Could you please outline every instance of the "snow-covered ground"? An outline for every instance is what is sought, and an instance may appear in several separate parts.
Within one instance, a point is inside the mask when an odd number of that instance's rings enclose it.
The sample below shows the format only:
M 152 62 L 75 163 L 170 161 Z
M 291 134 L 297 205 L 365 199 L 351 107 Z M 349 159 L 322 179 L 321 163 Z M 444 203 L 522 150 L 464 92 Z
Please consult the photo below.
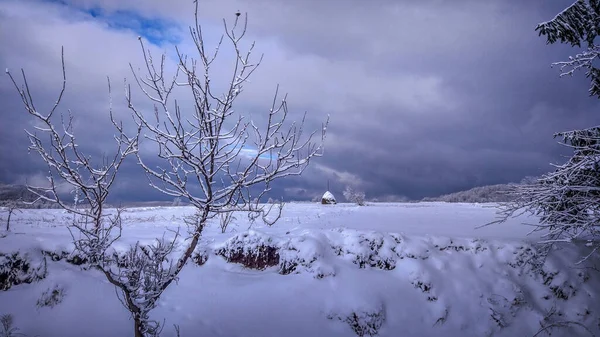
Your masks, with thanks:
M 566 328 L 549 330 L 553 336 L 585 336 L 589 334 L 581 325 L 598 335 L 600 331 L 600 273 L 582 267 L 569 267 L 587 248 L 582 245 L 554 251 L 541 271 L 534 271 L 524 262 L 534 254 L 536 236 L 526 236 L 530 228 L 520 223 L 536 219 L 519 218 L 504 224 L 474 229 L 494 219 L 496 210 L 489 205 L 432 203 L 377 204 L 361 207 L 348 204 L 328 205 L 301 203 L 290 203 L 285 206 L 283 216 L 275 226 L 269 227 L 256 223 L 251 226 L 244 214 L 238 214 L 226 233 L 222 235 L 216 222 L 207 227 L 203 236 L 200 252 L 206 252 L 208 259 L 202 266 L 189 262 L 179 280 L 163 294 L 159 307 L 152 312 L 153 318 L 165 322 L 164 336 L 175 336 L 174 324 L 180 325 L 181 337 L 196 336 L 369 336 L 532 336 L 544 326 L 569 324 Z M 0 292 L 0 314 L 13 314 L 16 326 L 26 335 L 43 337 L 90 336 L 132 336 L 133 324 L 117 297 L 114 289 L 98 272 L 86 270 L 62 260 L 47 262 L 48 271 L 44 278 Z M 19 252 L 30 260 L 33 268 L 42 262 L 41 251 L 69 252 L 71 236 L 65 226 L 71 217 L 60 210 L 26 210 L 12 215 L 10 235 L 0 239 L 0 265 L 9 258 L 5 255 Z M 188 207 L 131 208 L 125 212 L 123 237 L 116 249 L 123 249 L 135 241 L 148 242 L 180 226 L 184 232 L 183 217 L 194 212 Z M 252 254 L 267 246 L 276 248 L 278 261 L 264 270 L 253 270 L 225 260 L 231 254 L 242 251 Z M 40 303 L 55 289 L 62 301 L 51 307 Z M 595 255 L 591 262 L 600 260 Z

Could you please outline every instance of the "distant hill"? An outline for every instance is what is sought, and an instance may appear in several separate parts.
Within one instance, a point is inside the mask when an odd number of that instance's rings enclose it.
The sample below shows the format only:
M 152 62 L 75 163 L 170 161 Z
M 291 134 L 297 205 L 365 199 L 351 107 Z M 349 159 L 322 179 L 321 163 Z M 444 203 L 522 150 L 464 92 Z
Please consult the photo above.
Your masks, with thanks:
M 37 197 L 36 195 L 28 190 L 26 186 L 22 185 L 0 184 L 0 201 L 13 200 L 17 200 L 30 201 L 28 202 L 34 201 Z
M 25 203 L 34 201 L 38 198 L 36 195 L 28 190 L 26 186 L 22 185 L 10 184 L 0 184 L 0 206 L 3 206 L 12 201 L 21 201 L 26 202 L 18 206 L 21 208 L 55 208 L 58 206 L 56 204 L 45 201 L 39 201 L 32 205 L 28 205 Z
M 25 185 L 9 184 L 4 184 L 0 183 L 0 207 L 6 206 L 9 203 L 15 201 L 22 201 L 25 203 L 19 203 L 18 208 L 60 208 L 59 204 L 40 200 L 31 205 L 27 204 L 37 200 L 37 195 L 29 191 Z M 188 204 L 181 201 L 133 201 L 129 202 L 110 204 L 106 204 L 106 207 L 117 207 L 121 206 L 126 207 L 149 207 L 172 206 L 184 206 Z
M 504 202 L 510 201 L 513 199 L 509 192 L 514 184 L 495 184 L 497 185 L 480 186 L 464 191 L 457 192 L 436 197 L 427 197 L 422 199 L 421 201 L 440 201 L 444 202 L 477 203 Z

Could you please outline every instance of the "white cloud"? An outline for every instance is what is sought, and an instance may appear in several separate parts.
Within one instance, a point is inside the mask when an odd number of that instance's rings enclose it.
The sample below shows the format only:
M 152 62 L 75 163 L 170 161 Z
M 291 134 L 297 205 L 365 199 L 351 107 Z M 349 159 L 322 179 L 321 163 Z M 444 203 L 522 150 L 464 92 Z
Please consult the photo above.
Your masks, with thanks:
M 337 170 L 318 163 L 314 165 L 316 170 L 323 172 L 325 175 L 325 177 L 332 177 L 336 179 L 339 184 L 345 185 L 356 186 L 360 186 L 364 184 L 364 181 L 358 176 L 349 172 Z

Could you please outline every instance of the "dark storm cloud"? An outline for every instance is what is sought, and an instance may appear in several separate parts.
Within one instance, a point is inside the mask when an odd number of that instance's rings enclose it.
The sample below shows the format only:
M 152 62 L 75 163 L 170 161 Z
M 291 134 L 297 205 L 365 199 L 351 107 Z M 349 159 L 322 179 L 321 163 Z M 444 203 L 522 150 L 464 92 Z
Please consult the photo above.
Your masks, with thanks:
M 241 97 L 237 111 L 258 120 L 263 120 L 277 82 L 289 94 L 290 118 L 297 121 L 307 109 L 309 128 L 318 128 L 329 114 L 331 118 L 324 158 L 318 158 L 301 176 L 274 183 L 271 195 L 306 200 L 323 193 L 329 179 L 333 191 L 339 194 L 348 183 L 365 190 L 368 196 L 382 199 L 417 198 L 447 193 L 480 185 L 509 182 L 550 170 L 549 162 L 560 162 L 565 151 L 551 137 L 555 132 L 600 124 L 597 101 L 587 96 L 587 79 L 581 74 L 572 78 L 558 78 L 559 70 L 550 68 L 550 63 L 564 59 L 578 51 L 565 46 L 547 46 L 534 30 L 537 23 L 550 19 L 571 2 L 473 1 L 383 1 L 375 3 L 360 1 L 262 1 L 202 1 L 201 14 L 209 44 L 214 44 L 220 33 L 220 19 L 240 10 L 249 14 L 249 38 L 257 40 L 257 51 L 265 53 L 264 61 Z M 80 0 L 76 1 L 25 3 L 10 1 L 0 3 L 0 65 L 15 68 L 25 67 L 36 86 L 38 101 L 52 103 L 57 91 L 60 45 L 65 45 L 72 82 L 65 104 L 79 113 L 80 142 L 96 154 L 115 148 L 110 138 L 113 131 L 107 119 L 106 75 L 118 82 L 128 75 L 127 63 L 140 61 L 136 36 L 153 27 L 169 27 L 167 32 L 147 34 L 158 46 L 149 46 L 156 51 L 170 50 L 169 41 L 182 41 L 181 49 L 191 51 L 184 33 L 191 17 L 189 2 Z M 0 181 L 13 182 L 45 173 L 37 158 L 25 155 L 27 142 L 22 131 L 30 123 L 6 77 L 0 83 L 1 142 Z M 121 200 L 162 198 L 150 189 L 138 167 L 131 160 L 120 175 L 114 197 Z M 114 95 L 115 111 L 124 119 L 127 113 L 121 96 Z M 225 69 L 226 61 L 216 66 L 216 75 Z M 224 48 L 223 60 L 232 55 Z M 128 15 L 135 25 L 125 23 Z

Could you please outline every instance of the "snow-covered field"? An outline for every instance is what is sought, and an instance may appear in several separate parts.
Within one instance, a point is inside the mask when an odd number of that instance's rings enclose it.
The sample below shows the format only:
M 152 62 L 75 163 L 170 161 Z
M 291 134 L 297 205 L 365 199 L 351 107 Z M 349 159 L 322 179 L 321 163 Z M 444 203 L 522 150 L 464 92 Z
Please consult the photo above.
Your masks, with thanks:
M 165 322 L 164 336 L 175 336 L 174 323 L 180 326 L 181 336 L 245 336 L 249 337 L 310 336 L 532 336 L 544 326 L 570 324 L 560 329 L 547 330 L 554 336 L 585 336 L 590 334 L 581 325 L 600 335 L 600 274 L 583 266 L 569 267 L 587 249 L 584 245 L 560 249 L 553 252 L 541 271 L 532 271 L 525 261 L 533 255 L 535 236 L 525 236 L 530 229 L 520 222 L 534 219 L 515 219 L 508 223 L 479 229 L 474 228 L 495 219 L 492 205 L 429 203 L 399 204 L 374 204 L 364 207 L 347 204 L 330 205 L 291 203 L 285 206 L 283 216 L 275 226 L 269 227 L 256 223 L 251 226 L 244 214 L 238 214 L 226 233 L 221 234 L 216 221 L 206 228 L 198 254 L 209 257 L 203 265 L 190 262 L 183 271 L 179 280 L 164 293 L 158 308 L 152 312 L 154 318 Z M 19 284 L 0 292 L 0 314 L 14 314 L 15 326 L 27 335 L 44 337 L 91 336 L 132 336 L 133 324 L 110 284 L 96 271 L 82 271 L 80 267 L 67 262 L 47 260 L 47 273 L 30 284 Z M 0 278 L 9 255 L 18 252 L 30 261 L 32 270 L 42 263 L 42 252 L 70 252 L 69 215 L 59 210 L 25 210 L 12 216 L 10 234 L 0 240 Z M 184 232 L 183 218 L 194 210 L 186 207 L 129 208 L 124 214 L 124 233 L 116 249 L 123 249 L 134 241 L 148 242 L 180 226 Z M 225 259 L 240 252 L 255 253 L 268 246 L 277 252 L 277 260 L 264 270 L 249 269 Z M 53 290 L 62 300 L 50 307 L 42 302 Z M 599 261 L 594 255 L 590 262 Z

